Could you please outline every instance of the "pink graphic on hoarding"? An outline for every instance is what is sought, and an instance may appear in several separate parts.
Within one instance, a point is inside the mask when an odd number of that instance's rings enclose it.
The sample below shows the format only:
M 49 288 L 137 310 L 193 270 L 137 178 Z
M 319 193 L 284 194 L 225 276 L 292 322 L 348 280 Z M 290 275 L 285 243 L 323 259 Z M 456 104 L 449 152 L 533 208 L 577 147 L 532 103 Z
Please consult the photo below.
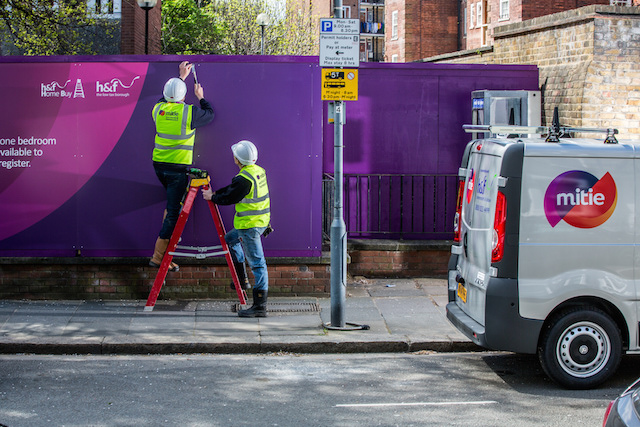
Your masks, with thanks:
M 0 131 L 0 241 L 30 227 L 63 205 L 94 175 L 118 142 L 137 104 L 146 75 L 148 63 L 52 63 L 48 64 L 10 64 L 2 67 L 2 76 L 20 75 L 20 84 L 9 89 L 8 100 L 0 108 L 3 125 Z

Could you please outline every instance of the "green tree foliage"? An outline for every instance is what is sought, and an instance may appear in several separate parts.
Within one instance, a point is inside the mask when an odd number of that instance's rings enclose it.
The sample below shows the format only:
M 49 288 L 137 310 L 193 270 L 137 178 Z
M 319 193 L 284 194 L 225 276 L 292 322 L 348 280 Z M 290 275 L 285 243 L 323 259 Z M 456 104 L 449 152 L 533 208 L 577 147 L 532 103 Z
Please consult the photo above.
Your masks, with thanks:
M 213 53 L 212 49 L 220 43 L 221 31 L 218 17 L 214 14 L 210 3 L 203 5 L 201 1 L 189 0 L 164 0 L 162 4 L 162 34 L 163 54 L 206 54 Z
M 212 5 L 215 11 L 223 25 L 224 32 L 224 36 L 218 49 L 220 54 L 237 55 L 244 55 L 259 54 L 261 49 L 261 28 L 255 21 L 257 16 L 261 13 L 265 12 L 266 5 L 264 0 L 247 1 L 241 0 L 216 0 Z M 267 13 L 273 21 L 273 11 L 271 14 Z M 266 42 L 266 47 L 270 44 Z
M 273 52 L 274 54 L 295 55 L 317 55 L 319 47 L 318 36 L 318 18 L 312 18 L 311 9 L 304 11 L 296 8 L 289 3 L 286 8 L 286 14 L 284 19 L 273 29 L 274 37 L 277 41 L 276 45 L 278 50 Z
M 250 55 L 261 54 L 262 28 L 256 22 L 256 17 L 261 13 L 266 13 L 271 19 L 271 25 L 265 27 L 265 54 L 278 55 L 308 55 L 317 54 L 317 26 L 310 17 L 310 14 L 270 0 L 164 0 L 162 4 L 163 27 L 162 31 L 164 54 L 197 54 Z
M 2 46 L 3 52 L 9 47 L 12 54 L 37 55 L 60 55 L 95 54 L 94 40 L 98 33 L 103 41 L 105 37 L 112 37 L 112 23 L 101 19 L 87 9 L 87 0 L 0 0 L 0 35 L 3 40 Z

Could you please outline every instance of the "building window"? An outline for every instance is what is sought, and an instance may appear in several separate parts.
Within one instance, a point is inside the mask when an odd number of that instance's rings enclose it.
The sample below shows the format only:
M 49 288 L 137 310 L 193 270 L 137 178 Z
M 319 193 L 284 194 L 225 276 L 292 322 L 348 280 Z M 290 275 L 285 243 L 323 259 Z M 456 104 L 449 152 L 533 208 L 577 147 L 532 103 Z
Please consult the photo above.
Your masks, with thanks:
M 88 0 L 87 3 L 89 12 L 98 15 L 105 15 L 109 17 L 112 17 L 116 15 L 120 15 L 121 11 L 122 0 Z
M 397 39 L 398 37 L 398 11 L 394 11 L 393 10 L 391 19 L 392 23 L 392 35 L 391 33 L 392 39 Z
M 482 4 L 480 1 L 478 4 L 477 2 L 476 9 L 477 14 L 476 25 L 477 27 L 481 27 L 484 23 L 483 18 L 483 9 Z
M 475 12 L 475 3 L 470 5 L 469 22 L 469 28 L 472 29 L 475 27 L 474 23 L 476 15 Z
M 466 25 L 468 13 L 467 15 L 467 9 L 465 8 L 464 7 L 462 23 L 463 22 L 462 28 L 463 36 L 466 37 L 467 33 L 467 27 Z
M 508 20 L 509 18 L 509 0 L 500 0 L 500 14 L 499 19 L 502 20 Z
M 393 54 L 391 57 L 391 62 L 393 63 L 397 63 L 399 60 L 399 55 L 397 54 Z
M 112 2 L 108 0 L 95 0 L 95 12 L 98 13 L 105 13 L 112 14 L 113 12 L 113 2 Z

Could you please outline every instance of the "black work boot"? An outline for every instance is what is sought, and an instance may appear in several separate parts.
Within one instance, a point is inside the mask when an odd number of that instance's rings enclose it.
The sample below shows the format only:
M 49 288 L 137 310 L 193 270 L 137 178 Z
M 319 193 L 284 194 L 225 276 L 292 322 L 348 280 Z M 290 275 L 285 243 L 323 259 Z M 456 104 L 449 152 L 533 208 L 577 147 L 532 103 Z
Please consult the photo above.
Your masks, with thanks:
M 254 287 L 253 292 L 253 305 L 249 309 L 243 310 L 238 310 L 238 317 L 267 317 L 267 311 L 266 307 L 267 299 L 267 290 L 256 290 Z
M 246 267 L 244 262 L 242 263 L 237 262 L 232 255 L 233 262 L 238 278 L 241 288 L 245 290 L 251 289 L 250 283 L 247 277 Z M 235 286 L 233 280 L 230 283 L 230 289 L 235 290 Z

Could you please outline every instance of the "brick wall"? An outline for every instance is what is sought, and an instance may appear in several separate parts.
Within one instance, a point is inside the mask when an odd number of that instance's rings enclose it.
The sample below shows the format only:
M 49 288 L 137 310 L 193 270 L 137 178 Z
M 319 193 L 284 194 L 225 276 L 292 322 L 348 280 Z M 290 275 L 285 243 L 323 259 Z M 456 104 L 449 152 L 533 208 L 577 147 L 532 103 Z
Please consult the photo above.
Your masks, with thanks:
M 411 15 L 419 19 L 419 38 L 418 45 L 408 56 L 410 61 L 441 53 L 452 52 L 457 51 L 458 13 L 456 2 L 448 0 L 439 0 L 427 2 L 416 0 L 412 0 L 413 3 L 418 5 L 417 13 Z
M 640 60 L 640 7 L 628 7 L 592 5 L 585 7 L 499 27 L 494 30 L 494 42 L 492 47 L 477 51 L 467 51 L 430 58 L 428 62 L 523 64 L 536 64 L 539 68 L 540 84 L 543 100 L 543 124 L 550 124 L 554 107 L 558 106 L 560 110 L 560 120 L 563 125 L 587 127 L 614 127 L 620 130 L 619 139 L 640 140 L 640 116 L 637 109 L 640 104 L 640 74 L 637 70 L 637 64 Z
M 596 4 L 606 5 L 610 5 L 610 0 L 523 0 L 522 15 L 522 20 L 526 20 L 547 15 L 570 10 Z
M 133 54 L 140 55 L 145 53 L 145 46 L 146 12 L 138 6 L 136 1 L 127 2 L 125 0 L 122 4 L 121 39 L 121 44 L 120 48 L 121 54 Z M 156 55 L 162 53 L 161 44 L 161 0 L 159 0 L 154 8 L 149 11 L 148 42 L 148 53 Z
M 40 259 L 34 260 L 4 258 L 0 264 L 0 299 L 147 299 L 158 269 L 146 266 L 147 259 Z M 200 299 L 233 298 L 236 293 L 229 288 L 231 276 L 227 266 L 221 262 L 205 262 L 175 260 L 180 263 L 180 271 L 168 273 L 160 295 L 164 299 Z M 300 260 L 290 261 L 283 264 L 269 259 L 270 293 L 275 296 L 281 294 L 289 296 L 323 294 L 328 293 L 330 288 L 330 265 L 326 262 L 310 258 L 307 263 Z M 253 275 L 249 272 L 250 279 L 253 284 Z
M 385 51 L 385 61 L 390 62 L 393 55 L 398 54 L 398 62 L 410 62 L 422 58 L 444 52 L 454 52 L 458 47 L 458 3 L 450 0 L 436 0 L 427 2 L 419 0 L 385 0 L 385 22 L 386 26 Z M 393 11 L 398 11 L 398 38 L 392 37 L 391 28 Z
M 398 62 L 406 62 L 405 51 L 405 0 L 385 0 L 385 53 L 384 60 L 387 62 L 392 62 L 393 55 L 398 55 Z M 398 11 L 398 33 L 397 37 L 393 37 L 392 30 L 392 15 L 394 11 Z
M 72 258 L 0 258 L 0 299 L 135 299 L 146 300 L 158 270 L 147 266 L 148 258 L 102 258 L 98 259 Z M 450 246 L 448 242 L 438 244 L 431 242 L 400 243 L 389 241 L 350 242 L 348 252 L 350 260 L 347 273 L 351 276 L 380 277 L 446 277 Z M 231 276 L 223 258 L 214 258 L 206 261 L 175 259 L 180 265 L 180 271 L 168 274 L 160 295 L 160 299 L 222 299 L 235 298 L 235 292 L 230 289 Z M 330 253 L 320 258 L 267 258 L 270 294 L 274 296 L 327 296 L 330 292 Z M 248 271 L 252 283 L 253 275 Z
M 374 245 L 366 241 L 351 241 L 349 253 L 351 260 L 347 272 L 353 277 L 358 276 L 388 278 L 397 277 L 446 277 L 450 252 L 450 242 L 409 242 L 381 241 Z
M 427 2 L 419 0 L 385 0 L 385 22 L 386 26 L 385 51 L 385 61 L 390 62 L 393 55 L 397 53 L 399 62 L 410 62 L 422 58 L 444 52 L 452 52 L 457 49 L 458 41 L 458 3 L 450 0 L 436 0 Z M 393 11 L 398 11 L 398 39 L 393 38 L 391 28 Z
M 595 33 L 593 60 L 589 65 L 585 79 L 582 108 L 583 126 L 594 127 L 612 127 L 620 130 L 621 138 L 640 139 L 640 71 L 637 66 L 640 61 L 640 8 L 633 8 L 639 11 L 634 17 L 608 17 L 594 21 Z
M 421 4 L 422 2 L 418 0 L 405 0 L 404 23 L 405 62 L 409 62 L 424 56 L 420 56 L 422 35 Z M 437 16 L 431 17 L 430 23 L 438 21 Z

